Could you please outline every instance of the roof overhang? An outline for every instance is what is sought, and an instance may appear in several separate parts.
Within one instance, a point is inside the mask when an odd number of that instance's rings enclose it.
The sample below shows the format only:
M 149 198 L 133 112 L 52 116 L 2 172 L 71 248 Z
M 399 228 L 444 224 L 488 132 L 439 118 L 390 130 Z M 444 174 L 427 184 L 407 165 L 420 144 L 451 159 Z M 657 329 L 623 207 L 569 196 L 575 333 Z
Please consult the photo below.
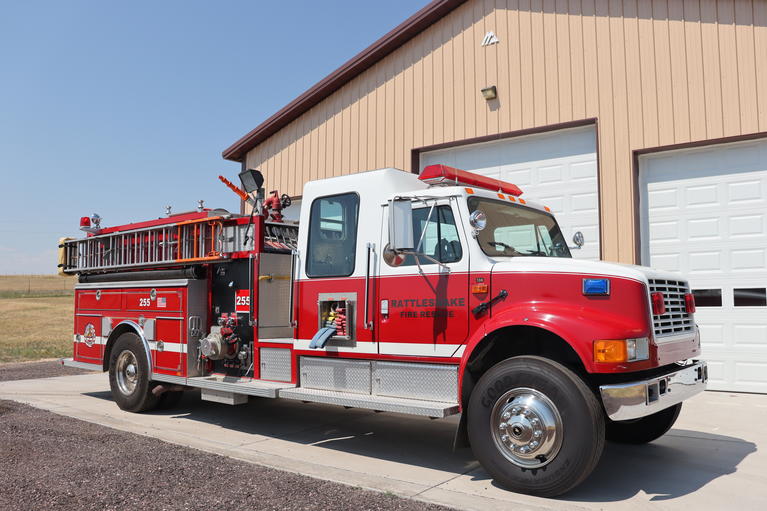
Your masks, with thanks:
M 423 8 L 316 84 L 223 151 L 224 160 L 242 161 L 246 153 L 293 121 L 357 76 L 378 62 L 467 0 L 434 0 Z

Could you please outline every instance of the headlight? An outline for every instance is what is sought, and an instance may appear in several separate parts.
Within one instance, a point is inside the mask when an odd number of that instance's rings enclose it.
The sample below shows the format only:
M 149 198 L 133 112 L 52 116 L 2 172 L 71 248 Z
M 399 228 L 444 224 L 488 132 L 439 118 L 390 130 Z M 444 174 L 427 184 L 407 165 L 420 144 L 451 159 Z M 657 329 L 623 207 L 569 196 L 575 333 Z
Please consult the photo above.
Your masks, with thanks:
M 649 339 L 645 337 L 639 338 L 612 340 L 600 340 L 594 341 L 594 361 L 602 363 L 610 363 L 631 362 L 645 360 L 649 359 Z

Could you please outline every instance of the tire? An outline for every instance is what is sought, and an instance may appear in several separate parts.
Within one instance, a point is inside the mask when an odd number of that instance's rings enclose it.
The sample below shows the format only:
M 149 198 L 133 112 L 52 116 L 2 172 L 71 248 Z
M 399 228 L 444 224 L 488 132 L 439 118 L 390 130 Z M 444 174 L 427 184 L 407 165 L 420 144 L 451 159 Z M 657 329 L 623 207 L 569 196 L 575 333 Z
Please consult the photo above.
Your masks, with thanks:
M 651 442 L 666 434 L 676 421 L 680 413 L 682 406 L 682 402 L 671 407 L 639 419 L 628 421 L 612 421 L 608 420 L 606 426 L 606 438 L 611 441 L 630 444 L 642 444 Z
M 158 404 L 156 408 L 159 410 L 169 410 L 177 407 L 183 397 L 184 391 L 166 391 L 160 395 Z
M 605 439 L 605 425 L 603 411 L 595 396 L 580 378 L 561 364 L 544 358 L 532 356 L 521 356 L 505 360 L 495 365 L 482 376 L 471 394 L 468 410 L 468 433 L 473 452 L 484 468 L 501 486 L 516 492 L 547 497 L 559 496 L 577 486 L 593 471 L 601 456 Z
M 117 340 L 111 351 L 109 365 L 109 378 L 112 396 L 114 400 L 120 409 L 133 412 L 142 412 L 150 410 L 157 406 L 159 398 L 151 392 L 154 384 L 148 380 L 150 370 L 143 344 L 136 333 L 123 333 Z

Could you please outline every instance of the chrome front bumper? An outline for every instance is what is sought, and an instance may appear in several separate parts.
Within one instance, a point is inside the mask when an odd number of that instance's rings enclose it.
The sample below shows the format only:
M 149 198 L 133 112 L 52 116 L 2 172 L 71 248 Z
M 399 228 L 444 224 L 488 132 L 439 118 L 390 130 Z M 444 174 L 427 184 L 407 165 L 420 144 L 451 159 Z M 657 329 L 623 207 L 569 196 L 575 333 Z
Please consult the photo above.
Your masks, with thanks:
M 706 361 L 693 361 L 691 365 L 683 366 L 678 370 L 646 380 L 617 384 L 600 386 L 600 393 L 607 415 L 611 420 L 618 421 L 635 419 L 647 416 L 679 403 L 705 390 L 708 377 Z

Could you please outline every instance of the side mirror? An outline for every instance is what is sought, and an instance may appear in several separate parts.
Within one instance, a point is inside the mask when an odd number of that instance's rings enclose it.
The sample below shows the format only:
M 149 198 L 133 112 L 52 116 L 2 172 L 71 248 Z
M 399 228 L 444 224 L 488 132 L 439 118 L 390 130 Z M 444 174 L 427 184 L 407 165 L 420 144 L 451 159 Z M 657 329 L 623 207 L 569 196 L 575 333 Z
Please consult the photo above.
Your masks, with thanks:
M 576 231 L 578 232 L 575 232 L 572 239 L 578 249 L 581 249 L 584 244 L 585 241 L 583 233 L 580 231 Z
M 477 231 L 483 230 L 486 226 L 487 222 L 487 218 L 485 213 L 481 210 L 476 210 L 471 213 L 469 218 L 469 222 L 473 229 Z
M 411 201 L 407 199 L 405 200 L 391 200 L 389 203 L 389 248 L 395 252 L 410 251 L 414 250 L 413 215 Z

